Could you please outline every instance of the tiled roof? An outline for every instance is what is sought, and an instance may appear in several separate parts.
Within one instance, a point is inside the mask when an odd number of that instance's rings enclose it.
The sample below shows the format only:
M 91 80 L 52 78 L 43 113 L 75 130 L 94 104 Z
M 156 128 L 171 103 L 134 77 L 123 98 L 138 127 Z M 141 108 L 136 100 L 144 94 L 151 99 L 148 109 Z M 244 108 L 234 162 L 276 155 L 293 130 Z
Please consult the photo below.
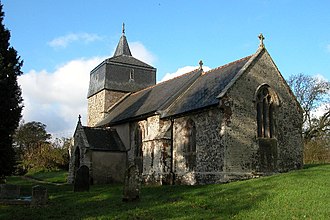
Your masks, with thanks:
M 168 117 L 204 108 L 210 106 L 218 104 L 219 102 L 218 96 L 228 88 L 238 76 L 240 72 L 247 63 L 253 59 L 255 56 L 250 56 L 211 70 L 207 72 L 203 73 L 199 70 L 196 70 L 173 79 L 160 83 L 137 92 L 130 95 L 110 111 L 107 117 L 95 126 L 101 126 L 114 124 L 145 117 L 154 114 L 161 114 L 161 117 Z
M 124 152 L 126 151 L 125 147 L 120 138 L 116 130 L 115 129 L 95 128 L 87 127 L 83 127 L 83 129 L 85 133 L 91 150 L 108 151 L 115 151 Z

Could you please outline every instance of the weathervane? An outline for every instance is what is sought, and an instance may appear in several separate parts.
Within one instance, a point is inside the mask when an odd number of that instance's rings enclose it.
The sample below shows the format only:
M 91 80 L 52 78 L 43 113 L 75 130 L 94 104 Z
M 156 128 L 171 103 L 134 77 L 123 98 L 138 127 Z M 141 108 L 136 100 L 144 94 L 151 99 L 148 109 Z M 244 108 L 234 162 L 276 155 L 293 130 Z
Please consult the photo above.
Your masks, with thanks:
M 264 37 L 262 33 L 260 33 L 258 37 L 260 41 L 259 47 L 264 47 L 264 43 L 263 42 L 265 38 Z

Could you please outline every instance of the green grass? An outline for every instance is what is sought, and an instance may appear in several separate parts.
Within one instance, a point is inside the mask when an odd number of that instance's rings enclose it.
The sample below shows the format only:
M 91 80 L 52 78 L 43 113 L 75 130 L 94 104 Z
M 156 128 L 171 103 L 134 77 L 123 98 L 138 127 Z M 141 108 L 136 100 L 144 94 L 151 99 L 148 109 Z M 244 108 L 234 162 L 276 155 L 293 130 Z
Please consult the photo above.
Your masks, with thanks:
M 67 180 L 67 171 L 61 170 L 57 170 L 59 171 L 40 171 L 29 173 L 26 176 L 40 180 L 53 183 L 65 183 Z
M 0 219 L 329 219 L 330 213 L 330 165 L 313 165 L 301 170 L 272 176 L 220 185 L 190 186 L 143 186 L 141 194 L 141 200 L 137 202 L 127 203 L 122 202 L 122 185 L 106 185 L 92 186 L 90 192 L 74 193 L 70 185 L 57 186 L 53 185 L 44 185 L 49 189 L 50 200 L 48 206 L 39 208 L 34 208 L 18 206 L 0 206 Z M 8 182 L 22 185 L 22 188 L 28 191 L 34 183 L 30 181 L 21 180 L 17 177 L 11 177 Z

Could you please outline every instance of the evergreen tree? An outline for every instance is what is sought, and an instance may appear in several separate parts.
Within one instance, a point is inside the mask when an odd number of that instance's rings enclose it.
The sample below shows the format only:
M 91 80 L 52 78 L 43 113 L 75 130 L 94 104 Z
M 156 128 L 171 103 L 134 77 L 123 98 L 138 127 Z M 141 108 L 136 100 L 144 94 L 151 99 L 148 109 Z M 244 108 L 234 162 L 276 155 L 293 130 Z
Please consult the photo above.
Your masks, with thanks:
M 0 182 L 8 175 L 12 174 L 15 168 L 15 152 L 13 148 L 13 136 L 17 127 L 18 127 L 21 116 L 21 112 L 23 107 L 21 94 L 21 90 L 17 82 L 17 77 L 22 74 L 21 69 L 23 63 L 14 48 L 10 46 L 9 40 L 10 40 L 10 31 L 4 27 L 3 21 L 4 17 L 3 6 L 0 1 Z

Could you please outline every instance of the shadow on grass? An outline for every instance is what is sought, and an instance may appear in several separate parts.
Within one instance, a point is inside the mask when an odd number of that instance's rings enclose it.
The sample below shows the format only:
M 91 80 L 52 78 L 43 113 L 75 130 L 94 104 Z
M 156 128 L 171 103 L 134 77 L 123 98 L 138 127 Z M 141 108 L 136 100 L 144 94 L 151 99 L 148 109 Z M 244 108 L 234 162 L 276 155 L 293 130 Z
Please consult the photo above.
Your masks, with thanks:
M 56 186 L 52 185 L 44 185 L 48 188 L 50 199 L 48 206 L 39 208 L 4 206 L 0 206 L 1 217 L 12 219 L 70 219 L 75 218 L 80 219 L 84 218 L 99 219 L 158 219 L 181 218 L 189 219 L 202 218 L 230 218 L 242 211 L 250 209 L 256 206 L 257 202 L 267 197 L 269 186 L 252 184 L 247 181 L 220 185 L 190 186 L 146 186 L 142 188 L 141 197 L 140 201 L 129 203 L 122 202 L 122 185 L 91 186 L 91 192 L 73 193 L 71 185 Z M 23 187 L 31 187 L 30 182 Z
M 303 169 L 308 169 L 317 167 L 326 166 L 330 164 L 328 163 L 324 163 L 326 164 L 304 164 Z

